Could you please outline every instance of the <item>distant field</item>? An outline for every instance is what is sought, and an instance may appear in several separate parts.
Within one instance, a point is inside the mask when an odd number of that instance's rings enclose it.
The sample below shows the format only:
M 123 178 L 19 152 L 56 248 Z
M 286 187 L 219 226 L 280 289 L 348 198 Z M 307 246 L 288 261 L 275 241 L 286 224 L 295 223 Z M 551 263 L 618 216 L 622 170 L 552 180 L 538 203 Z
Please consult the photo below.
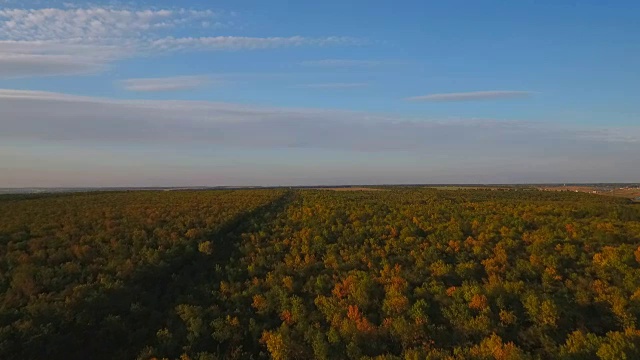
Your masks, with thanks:
M 318 190 L 322 190 L 341 191 L 383 191 L 384 189 L 375 188 L 361 187 L 337 187 L 333 188 L 313 188 L 311 189 Z
M 514 187 L 494 186 L 427 186 L 426 188 L 441 190 L 451 191 L 460 190 L 497 190 L 499 189 L 504 190 L 508 190 L 515 189 Z
M 640 197 L 640 188 L 633 188 L 629 189 L 614 189 L 611 193 L 611 195 L 616 196 L 631 198 L 635 199 L 636 198 Z
M 539 190 L 550 191 L 562 191 L 579 192 L 620 197 L 626 198 L 633 199 L 640 197 L 640 188 L 635 187 L 611 188 L 606 188 L 595 186 L 548 186 L 546 187 L 540 187 Z

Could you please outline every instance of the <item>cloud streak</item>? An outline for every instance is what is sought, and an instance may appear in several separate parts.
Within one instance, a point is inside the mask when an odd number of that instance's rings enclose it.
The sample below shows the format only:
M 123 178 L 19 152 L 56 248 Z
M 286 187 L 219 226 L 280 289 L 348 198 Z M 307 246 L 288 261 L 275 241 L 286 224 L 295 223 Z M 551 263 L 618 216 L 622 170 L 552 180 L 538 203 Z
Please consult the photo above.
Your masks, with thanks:
M 90 74 L 104 71 L 107 67 L 106 62 L 97 59 L 65 55 L 14 54 L 4 54 L 0 53 L 0 78 L 11 78 L 35 76 L 68 75 L 79 75 Z
M 317 67 L 330 68 L 353 67 L 372 67 L 381 65 L 386 63 L 382 61 L 372 60 L 365 60 L 343 59 L 323 59 L 321 60 L 314 60 L 304 61 L 299 64 L 304 66 Z
M 202 76 L 185 76 L 156 78 L 141 78 L 127 79 L 119 82 L 124 89 L 129 91 L 144 92 L 155 92 L 172 91 L 189 90 L 199 88 L 211 84 L 213 80 L 208 76 Z
M 295 86 L 298 88 L 323 89 L 341 89 L 360 88 L 369 86 L 369 83 L 319 83 L 317 84 L 306 84 Z
M 286 47 L 315 46 L 344 45 L 356 44 L 358 40 L 347 37 L 335 37 L 311 38 L 299 36 L 285 37 L 248 37 L 226 36 L 218 36 L 216 37 L 182 38 L 177 38 L 169 37 L 156 40 L 150 44 L 150 48 L 154 50 L 166 51 L 189 50 L 224 50 L 228 51 L 270 49 Z
M 106 70 L 111 62 L 127 56 L 131 49 L 107 45 L 89 44 L 82 44 L 49 40 L 45 41 L 37 40 L 32 41 L 14 40 L 0 40 L 0 78 L 10 78 L 36 76 L 91 74 Z
M 492 91 L 480 91 L 472 92 L 450 93 L 441 93 L 418 96 L 407 98 L 408 101 L 421 102 L 451 102 L 474 101 L 493 100 L 528 97 L 528 96 L 532 95 L 532 92 L 526 91 L 504 91 L 494 90 Z

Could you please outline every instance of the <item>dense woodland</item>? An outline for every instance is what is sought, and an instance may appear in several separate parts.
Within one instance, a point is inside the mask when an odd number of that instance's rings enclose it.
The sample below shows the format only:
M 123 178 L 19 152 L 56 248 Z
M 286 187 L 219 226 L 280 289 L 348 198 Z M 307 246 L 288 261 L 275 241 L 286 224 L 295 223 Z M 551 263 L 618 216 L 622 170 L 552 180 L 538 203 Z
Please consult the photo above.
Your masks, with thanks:
M 640 207 L 625 199 L 577 193 L 512 190 L 441 190 L 411 187 L 387 188 L 381 191 L 261 190 L 115 192 L 40 196 L 0 196 L 0 359 L 312 359 L 638 359 L 640 354 Z

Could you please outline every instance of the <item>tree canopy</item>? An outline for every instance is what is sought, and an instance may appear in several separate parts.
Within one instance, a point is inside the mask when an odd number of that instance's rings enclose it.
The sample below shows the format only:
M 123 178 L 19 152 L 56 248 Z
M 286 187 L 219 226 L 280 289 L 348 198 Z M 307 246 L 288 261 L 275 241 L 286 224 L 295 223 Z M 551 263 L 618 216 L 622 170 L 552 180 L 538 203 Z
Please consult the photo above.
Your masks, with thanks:
M 627 359 L 640 358 L 640 205 L 621 199 L 578 193 L 479 189 L 442 191 L 415 187 L 391 187 L 375 192 L 338 192 L 323 190 L 246 190 L 94 193 L 32 198 L 0 197 L 0 357 L 10 359 L 66 358 L 213 359 L 231 358 L 318 359 Z

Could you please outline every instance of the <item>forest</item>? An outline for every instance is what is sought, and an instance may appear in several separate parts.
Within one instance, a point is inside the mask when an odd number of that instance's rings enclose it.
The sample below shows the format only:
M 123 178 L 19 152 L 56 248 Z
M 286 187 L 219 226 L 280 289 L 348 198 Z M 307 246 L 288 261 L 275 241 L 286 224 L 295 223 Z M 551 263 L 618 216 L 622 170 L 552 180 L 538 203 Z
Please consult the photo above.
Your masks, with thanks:
M 640 359 L 640 205 L 627 199 L 581 193 L 510 189 L 439 189 L 415 187 L 382 187 L 377 191 L 336 191 L 316 189 L 276 189 L 153 191 L 119 191 L 42 195 L 0 195 L 0 359 L 9 359 L 411 359 Z

